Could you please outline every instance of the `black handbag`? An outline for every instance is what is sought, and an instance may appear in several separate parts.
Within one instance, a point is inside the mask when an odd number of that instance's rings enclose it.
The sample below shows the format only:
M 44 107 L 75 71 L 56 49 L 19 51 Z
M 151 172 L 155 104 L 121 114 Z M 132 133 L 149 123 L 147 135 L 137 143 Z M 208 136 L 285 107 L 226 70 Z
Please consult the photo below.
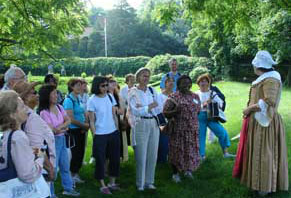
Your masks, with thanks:
M 214 95 L 213 97 L 213 90 L 210 95 L 211 102 L 207 105 L 207 116 L 208 120 L 213 121 L 218 121 L 222 123 L 225 123 L 227 121 L 224 113 L 220 108 L 218 103 L 217 102 L 213 102 L 212 99 L 216 96 Z
M 165 126 L 167 123 L 167 121 L 163 113 L 159 113 L 156 117 L 157 117 L 158 125 L 161 126 Z
M 65 136 L 66 146 L 67 148 L 71 148 L 75 147 L 76 143 L 75 145 L 75 138 L 73 134 L 72 135 L 72 130 L 74 129 L 69 129 L 66 133 L 65 131 Z

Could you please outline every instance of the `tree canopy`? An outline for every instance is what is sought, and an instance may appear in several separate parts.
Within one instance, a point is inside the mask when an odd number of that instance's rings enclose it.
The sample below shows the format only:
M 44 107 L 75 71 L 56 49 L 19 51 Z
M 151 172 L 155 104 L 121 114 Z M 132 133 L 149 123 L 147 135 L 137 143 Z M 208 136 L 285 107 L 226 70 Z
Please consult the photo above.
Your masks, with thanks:
M 290 27 L 291 23 L 291 2 L 286 0 L 225 0 L 221 1 L 211 0 L 176 0 L 174 1 L 166 1 L 160 4 L 155 7 L 156 19 L 162 24 L 170 24 L 179 17 L 183 17 L 192 21 L 192 27 L 188 34 L 186 42 L 192 56 L 208 56 L 213 59 L 218 73 L 230 72 L 235 72 L 237 68 L 233 65 L 242 62 L 249 62 L 258 50 L 266 49 L 276 56 L 275 57 L 279 63 L 284 62 L 288 64 L 291 57 L 291 31 Z
M 24 59 L 36 55 L 41 56 L 43 55 L 52 57 L 52 52 L 69 38 L 81 34 L 87 23 L 86 13 L 83 4 L 81 0 L 16 0 L 0 0 L 0 61 L 15 61 Z
M 187 47 L 184 42 L 186 36 L 190 26 L 190 23 L 186 24 L 182 21 L 176 24 L 173 24 L 171 28 L 161 27 L 152 18 L 154 7 L 156 5 L 156 1 L 149 1 L 143 5 L 140 11 L 137 11 L 128 4 L 126 0 L 118 2 L 112 10 L 104 10 L 101 8 L 92 8 L 89 12 L 88 17 L 90 26 L 93 27 L 93 31 L 91 35 L 86 38 L 77 38 L 70 42 L 72 43 L 63 47 L 61 52 L 65 52 L 68 56 L 77 56 L 85 58 L 105 55 L 105 51 L 104 47 L 105 41 L 105 34 L 104 29 L 106 20 L 108 56 L 113 57 L 123 57 L 144 55 L 145 56 L 155 56 L 155 55 L 168 53 L 175 54 L 188 54 Z

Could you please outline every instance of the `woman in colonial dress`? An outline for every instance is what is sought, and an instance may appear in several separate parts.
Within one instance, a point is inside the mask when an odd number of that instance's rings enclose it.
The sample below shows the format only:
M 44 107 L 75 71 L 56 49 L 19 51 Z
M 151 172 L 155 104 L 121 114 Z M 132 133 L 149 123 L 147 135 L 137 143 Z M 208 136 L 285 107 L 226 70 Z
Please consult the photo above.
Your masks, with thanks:
M 200 162 L 199 147 L 199 132 L 198 113 L 200 110 L 200 101 L 198 95 L 190 91 L 192 85 L 192 81 L 190 77 L 185 75 L 182 75 L 177 82 L 178 91 L 170 95 L 165 103 L 164 107 L 163 112 L 167 118 L 172 119 L 174 118 L 174 128 L 173 132 L 169 134 L 169 162 L 172 166 L 173 170 L 173 174 L 172 177 L 173 181 L 177 183 L 181 181 L 180 177 L 179 172 L 184 172 L 186 177 L 192 178 L 192 171 L 196 170 L 199 166 Z
M 271 54 L 266 51 L 259 51 L 252 62 L 255 74 L 259 76 L 252 84 L 247 108 L 243 111 L 244 117 L 244 123 L 237 154 L 238 154 L 232 176 L 240 178 L 241 183 L 263 196 L 278 190 L 288 190 L 288 164 L 284 125 L 281 117 L 278 112 L 278 108 L 280 101 L 282 86 L 280 74 L 273 69 L 272 66 L 277 63 L 273 61 Z

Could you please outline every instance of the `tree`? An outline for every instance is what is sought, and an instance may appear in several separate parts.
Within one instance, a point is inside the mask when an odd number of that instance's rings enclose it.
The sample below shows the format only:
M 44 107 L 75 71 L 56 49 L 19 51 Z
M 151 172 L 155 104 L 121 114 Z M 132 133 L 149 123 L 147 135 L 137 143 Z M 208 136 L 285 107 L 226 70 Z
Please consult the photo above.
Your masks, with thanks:
M 105 34 L 104 30 L 105 26 L 105 18 L 107 22 L 107 34 L 108 56 L 124 57 L 129 56 L 137 56 L 141 55 L 148 56 L 155 56 L 155 55 L 168 53 L 173 54 L 188 54 L 186 45 L 184 43 L 184 39 L 186 36 L 187 30 L 183 28 L 185 22 L 181 21 L 171 29 L 164 27 L 159 27 L 158 23 L 153 21 L 150 16 L 143 18 L 137 16 L 135 10 L 124 0 L 118 2 L 112 10 L 106 11 L 101 8 L 93 8 L 89 11 L 88 18 L 90 27 L 93 31 L 86 41 L 84 38 L 76 38 L 71 41 L 71 47 L 66 50 L 64 45 L 61 49 L 61 53 L 56 51 L 56 54 L 61 54 L 69 56 L 89 57 L 104 56 L 105 52 Z M 149 15 L 151 15 L 151 8 L 149 8 Z
M 87 22 L 86 18 L 86 14 L 81 0 L 45 0 L 47 1 L 39 0 L 18 0 L 20 1 L 12 0 L 0 0 L 0 60 L 5 61 L 15 61 L 22 60 L 30 56 L 48 56 L 54 58 L 50 52 L 62 45 L 67 41 L 69 36 L 76 36 L 82 33 L 83 29 Z
M 252 58 L 258 50 L 263 49 L 270 51 L 281 62 L 290 60 L 291 52 L 290 45 L 291 39 L 290 22 L 291 2 L 284 0 L 273 1 L 271 0 L 247 0 L 243 1 L 227 0 L 222 1 L 210 0 L 178 0 L 174 1 L 169 1 L 159 4 L 155 7 L 156 19 L 162 24 L 167 24 L 174 23 L 177 17 L 182 15 L 183 17 L 192 21 L 192 27 L 188 34 L 187 42 L 192 56 L 202 56 L 200 55 L 210 56 L 214 61 L 217 72 L 221 75 L 226 73 L 231 74 L 237 73 L 237 66 L 240 61 L 245 61 L 250 63 Z M 291 83 L 291 66 L 289 75 Z

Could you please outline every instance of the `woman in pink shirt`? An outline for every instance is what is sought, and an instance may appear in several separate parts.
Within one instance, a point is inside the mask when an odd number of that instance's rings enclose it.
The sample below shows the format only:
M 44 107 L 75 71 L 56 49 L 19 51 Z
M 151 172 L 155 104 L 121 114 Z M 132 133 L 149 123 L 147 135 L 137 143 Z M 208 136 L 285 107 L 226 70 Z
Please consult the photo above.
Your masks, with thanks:
M 70 120 L 62 106 L 57 104 L 57 91 L 55 86 L 47 84 L 41 87 L 39 91 L 39 107 L 40 115 L 47 123 L 52 130 L 55 136 L 56 159 L 55 168 L 55 174 L 59 168 L 60 172 L 62 181 L 62 185 L 64 189 L 63 193 L 64 195 L 79 196 L 79 192 L 75 191 L 73 188 L 73 183 L 70 172 L 70 165 L 66 143 L 65 137 L 65 133 L 68 129 L 68 125 L 70 124 Z

